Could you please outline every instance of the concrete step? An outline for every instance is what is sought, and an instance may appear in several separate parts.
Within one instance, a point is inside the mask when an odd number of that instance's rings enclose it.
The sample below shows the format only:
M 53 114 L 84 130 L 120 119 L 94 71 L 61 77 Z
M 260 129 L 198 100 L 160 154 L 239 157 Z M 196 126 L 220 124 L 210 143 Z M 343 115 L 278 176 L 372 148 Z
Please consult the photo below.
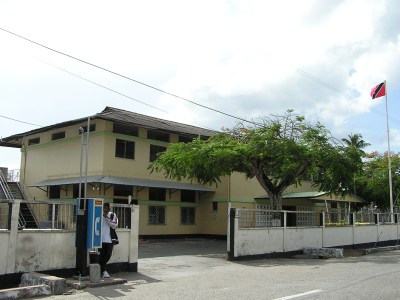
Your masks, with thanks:
M 24 273 L 21 278 L 21 285 L 19 286 L 32 286 L 37 285 L 44 284 L 50 287 L 50 290 L 52 294 L 56 295 L 60 295 L 67 291 L 67 283 L 65 278 L 62 278 L 45 274 L 35 272 L 31 272 L 29 273 Z
M 52 295 L 50 286 L 44 284 L 40 284 L 38 285 L 26 286 L 22 287 L 6 289 L 1 289 L 0 292 L 0 298 L 1 300 L 10 299 L 14 299 L 29 298 L 34 297 Z

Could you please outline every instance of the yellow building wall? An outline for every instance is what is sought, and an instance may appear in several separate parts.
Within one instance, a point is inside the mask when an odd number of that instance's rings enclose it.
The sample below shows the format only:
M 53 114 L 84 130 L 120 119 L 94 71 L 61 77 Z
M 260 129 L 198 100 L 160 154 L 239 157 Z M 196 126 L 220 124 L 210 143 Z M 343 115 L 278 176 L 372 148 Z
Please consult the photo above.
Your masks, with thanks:
M 139 235 L 192 234 L 225 235 L 227 230 L 228 214 L 228 207 L 237 208 L 255 208 L 257 204 L 267 204 L 269 200 L 253 199 L 266 194 L 264 190 L 255 178 L 247 179 L 244 174 L 236 173 L 222 177 L 220 182 L 210 185 L 216 192 L 198 192 L 198 200 L 194 203 L 180 202 L 180 191 L 168 189 L 166 201 L 152 201 L 149 197 L 149 188 L 133 187 L 132 198 L 138 200 L 141 206 Z M 43 180 L 60 178 L 79 177 L 81 145 L 81 135 L 79 135 L 79 127 L 86 126 L 86 121 L 79 124 L 30 136 L 24 137 L 21 162 L 21 182 L 25 183 L 25 187 L 30 199 L 47 199 L 47 191 L 29 185 Z M 112 122 L 103 120 L 93 120 L 92 124 L 96 124 L 96 130 L 90 133 L 88 171 L 88 176 L 98 175 L 160 180 L 169 180 L 161 173 L 152 173 L 148 170 L 151 144 L 167 147 L 169 143 L 147 139 L 147 130 L 140 127 L 138 137 L 112 133 Z M 114 196 L 114 190 L 112 186 L 103 184 L 95 186 L 88 184 L 87 197 L 94 197 L 103 198 L 107 201 L 125 198 Z M 115 158 L 115 143 L 116 139 L 135 141 L 135 159 Z M 148 214 L 149 206 L 164 206 L 166 210 L 166 224 L 160 225 L 152 225 L 148 223 Z M 196 207 L 195 225 L 181 225 L 181 207 L 191 207 Z M 293 206 L 313 206 L 314 202 L 304 199 L 284 200 L 284 205 Z M 294 192 L 316 190 L 309 182 L 304 182 L 300 186 L 287 188 L 287 192 Z M 73 200 L 73 185 L 62 186 L 60 198 Z M 65 130 L 65 138 L 51 142 L 51 134 Z M 40 144 L 28 146 L 28 140 L 40 136 Z M 170 142 L 177 142 L 180 137 L 176 134 L 170 134 Z M 84 175 L 86 154 L 83 150 L 83 160 L 82 171 Z M 218 210 L 213 210 L 213 202 L 218 203 Z
M 25 137 L 23 143 L 22 155 L 21 182 L 23 182 L 25 190 L 31 198 L 42 199 L 46 197 L 46 192 L 35 187 L 29 187 L 29 185 L 44 180 L 58 178 L 79 177 L 80 172 L 81 148 L 81 135 L 79 135 L 79 127 L 87 125 L 83 123 L 77 125 L 42 133 L 39 135 Z M 96 120 L 96 131 L 90 133 L 90 139 L 88 157 L 88 176 L 96 175 L 103 170 L 104 148 L 104 131 L 101 130 L 104 128 L 104 121 Z M 53 133 L 61 132 L 65 130 L 65 138 L 58 140 L 51 141 L 51 137 Z M 36 137 L 40 137 L 40 144 L 28 146 L 28 140 Z M 82 172 L 85 173 L 85 165 L 86 153 L 84 149 L 83 154 L 83 161 Z M 83 142 L 86 143 L 86 138 Z

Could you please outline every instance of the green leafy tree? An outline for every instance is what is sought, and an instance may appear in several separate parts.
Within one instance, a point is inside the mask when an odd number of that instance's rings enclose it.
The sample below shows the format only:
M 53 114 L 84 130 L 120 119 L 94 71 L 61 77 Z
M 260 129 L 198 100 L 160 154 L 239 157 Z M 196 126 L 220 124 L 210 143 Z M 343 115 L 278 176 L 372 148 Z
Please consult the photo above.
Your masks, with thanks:
M 282 208 L 282 195 L 286 188 L 294 184 L 300 184 L 303 178 L 313 176 L 315 184 L 319 186 L 320 190 L 343 195 L 347 194 L 353 183 L 353 175 L 361 170 L 362 163 L 360 153 L 353 147 L 346 147 L 331 137 L 329 132 L 321 123 L 313 124 L 307 123 L 304 117 L 296 114 L 289 109 L 284 115 L 273 115 L 262 118 L 260 123 L 247 127 L 240 123 L 232 129 L 227 129 L 206 140 L 198 138 L 189 143 L 174 143 L 149 166 L 150 171 L 164 172 L 167 177 L 178 180 L 185 178 L 198 181 L 203 184 L 218 183 L 221 176 L 228 175 L 235 171 L 243 173 L 249 178 L 256 178 L 272 201 L 273 208 L 277 210 Z
M 366 160 L 363 167 L 363 172 L 356 177 L 357 194 L 368 202 L 376 205 L 381 209 L 390 208 L 390 197 L 388 152 L 383 153 L 373 152 L 366 155 Z M 399 208 L 400 175 L 400 158 L 399 153 L 391 153 L 392 185 L 395 205 Z

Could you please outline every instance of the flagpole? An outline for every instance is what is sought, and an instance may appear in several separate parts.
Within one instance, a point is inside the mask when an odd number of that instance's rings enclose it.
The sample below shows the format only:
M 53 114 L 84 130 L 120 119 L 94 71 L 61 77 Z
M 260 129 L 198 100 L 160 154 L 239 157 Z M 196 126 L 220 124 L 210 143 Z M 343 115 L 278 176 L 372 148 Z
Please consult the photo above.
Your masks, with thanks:
M 388 169 L 389 175 L 389 180 L 390 198 L 390 204 L 391 222 L 393 222 L 393 196 L 392 179 L 391 160 L 390 140 L 389 127 L 388 114 L 388 110 L 387 91 L 388 91 L 387 87 L 386 80 L 384 82 L 385 90 L 386 110 L 387 132 L 387 136 L 388 142 L 387 140 L 388 146 L 388 165 L 389 171 Z

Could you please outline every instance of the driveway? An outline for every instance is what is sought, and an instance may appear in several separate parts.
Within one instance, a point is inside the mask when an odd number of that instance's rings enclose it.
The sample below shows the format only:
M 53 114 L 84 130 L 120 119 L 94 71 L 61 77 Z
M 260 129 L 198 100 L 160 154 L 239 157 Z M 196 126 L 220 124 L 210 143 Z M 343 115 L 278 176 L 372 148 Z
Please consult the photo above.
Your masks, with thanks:
M 216 299 L 220 300 L 241 299 L 249 300 L 254 299 L 278 300 L 287 299 L 398 299 L 399 293 L 398 283 L 400 279 L 400 250 L 361 256 L 359 251 L 347 251 L 344 258 L 336 259 L 311 259 L 300 255 L 289 258 L 259 259 L 231 262 L 226 260 L 226 240 L 195 239 L 178 240 L 151 240 L 140 243 L 138 273 L 120 273 L 111 275 L 128 280 L 126 284 L 93 288 L 75 291 L 69 295 L 53 296 L 48 299 L 138 299 L 145 300 Z
M 226 240 L 194 238 L 189 239 L 147 240 L 139 244 L 139 256 L 138 269 L 140 273 L 157 280 L 167 280 L 172 278 L 183 277 L 200 273 L 206 272 L 229 263 L 227 260 Z
M 227 247 L 227 241 L 220 239 L 192 238 L 187 238 L 183 239 L 154 239 L 144 240 L 139 242 L 139 260 L 142 259 L 158 257 L 175 256 L 186 255 L 205 256 L 214 255 L 220 257 L 224 255 L 226 259 Z

